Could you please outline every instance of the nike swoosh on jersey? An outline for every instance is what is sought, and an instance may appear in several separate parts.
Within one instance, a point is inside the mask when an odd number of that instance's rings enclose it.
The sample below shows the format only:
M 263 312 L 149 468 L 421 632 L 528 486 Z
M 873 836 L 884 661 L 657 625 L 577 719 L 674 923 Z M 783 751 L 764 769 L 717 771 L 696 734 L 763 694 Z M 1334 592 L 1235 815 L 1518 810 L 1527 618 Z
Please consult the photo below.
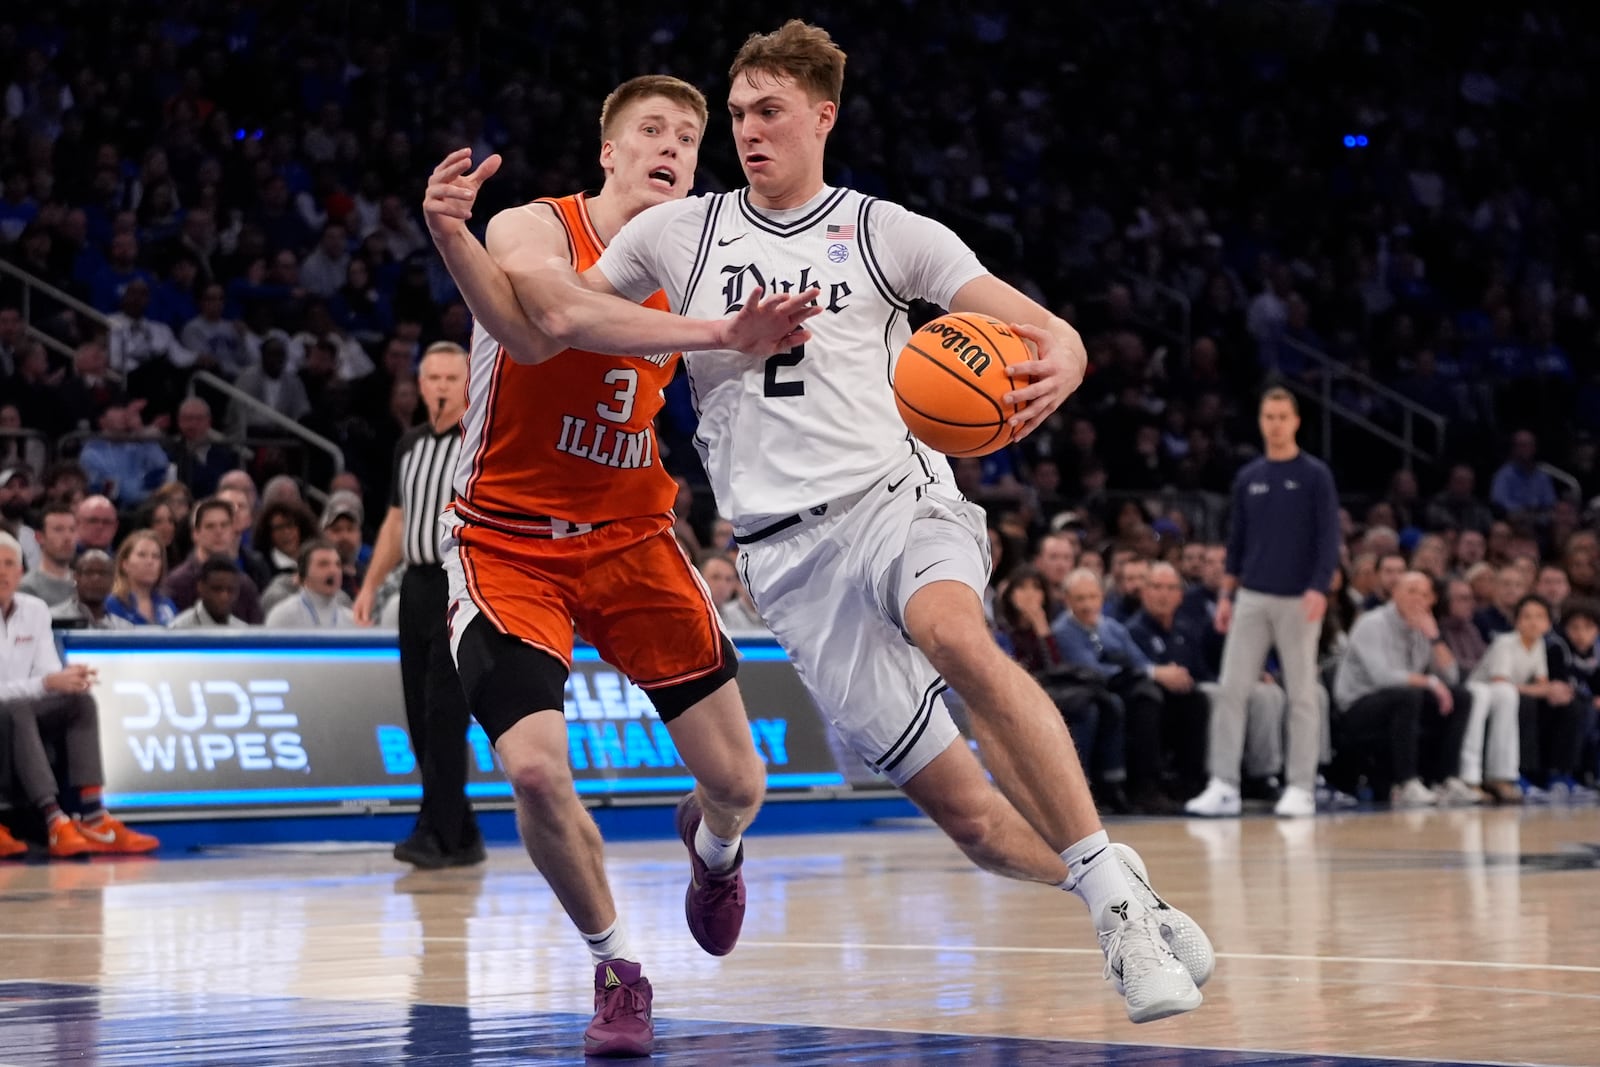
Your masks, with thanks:
M 950 561 L 946 558 L 938 561 L 914 572 L 914 578 L 918 578 L 928 571 L 942 563 Z
M 911 475 L 907 474 L 900 479 L 889 484 L 886 490 L 891 493 L 895 492 L 898 488 L 908 480 Z
M 742 239 L 747 234 L 740 234 L 729 238 L 718 239 L 717 243 L 719 247 L 724 247 Z

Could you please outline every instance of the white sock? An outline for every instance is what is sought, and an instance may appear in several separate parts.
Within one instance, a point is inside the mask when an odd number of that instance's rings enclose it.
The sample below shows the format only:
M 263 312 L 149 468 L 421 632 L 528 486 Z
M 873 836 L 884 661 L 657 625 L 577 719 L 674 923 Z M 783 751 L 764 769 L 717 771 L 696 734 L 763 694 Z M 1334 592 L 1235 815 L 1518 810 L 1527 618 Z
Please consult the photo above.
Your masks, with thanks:
M 730 839 L 721 838 L 710 831 L 703 817 L 695 835 L 695 851 L 712 872 L 719 872 L 727 869 L 732 865 L 738 853 L 742 835 L 736 835 Z
M 1107 902 L 1126 902 L 1134 910 L 1129 914 L 1137 914 L 1145 910 L 1133 892 L 1122 863 L 1111 849 L 1108 834 L 1102 830 L 1077 842 L 1060 854 L 1068 869 L 1068 878 L 1058 887 L 1071 892 L 1085 902 L 1092 917 L 1097 918 Z
M 600 933 L 582 935 L 597 964 L 619 959 L 635 963 L 639 962 L 639 957 L 634 953 L 619 920 Z

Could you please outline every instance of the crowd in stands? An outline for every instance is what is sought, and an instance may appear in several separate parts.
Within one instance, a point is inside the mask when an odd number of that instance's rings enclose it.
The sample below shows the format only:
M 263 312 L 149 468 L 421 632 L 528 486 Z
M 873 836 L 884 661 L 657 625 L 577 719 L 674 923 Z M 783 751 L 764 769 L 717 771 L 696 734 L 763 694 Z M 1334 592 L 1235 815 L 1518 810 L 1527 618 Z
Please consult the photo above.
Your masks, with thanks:
M 1339 759 L 1340 663 L 1359 619 L 1388 604 L 1407 569 L 1427 573 L 1469 697 L 1476 658 L 1527 673 L 1533 655 L 1493 644 L 1519 624 L 1523 595 L 1540 595 L 1550 631 L 1545 681 L 1520 681 L 1519 703 L 1591 708 L 1591 598 L 1600 597 L 1600 549 L 1586 502 L 1600 494 L 1600 209 L 1587 194 L 1598 129 L 1584 114 L 1600 42 L 1590 13 L 1554 3 L 1458 10 L 1444 23 L 1383 5 L 1052 4 L 1017 15 L 940 0 L 907 0 L 891 32 L 869 8 L 826 5 L 811 13 L 851 54 L 841 120 L 830 146 L 830 180 L 896 199 L 951 224 L 996 271 L 1081 327 L 1092 363 L 1084 389 L 1021 446 L 955 466 L 960 485 L 994 517 L 997 629 L 1061 697 L 1103 798 L 1142 810 L 1166 810 L 1205 783 L 1194 745 L 1220 642 L 1206 618 L 1223 567 L 1224 497 L 1240 461 L 1255 453 L 1254 400 L 1266 380 L 1284 381 L 1390 430 L 1401 427 L 1400 396 L 1449 420 L 1431 467 L 1346 437 L 1333 465 L 1348 502 L 1341 590 L 1329 617 L 1330 782 L 1383 779 Z M 410 4 L 70 0 L 0 15 L 0 259 L 49 288 L 0 273 L 0 521 L 25 547 L 27 581 L 64 625 L 343 625 L 388 494 L 393 443 L 421 419 L 414 369 L 429 342 L 469 343 L 471 321 L 420 224 L 420 193 L 431 165 L 460 144 L 506 156 L 479 213 L 596 184 L 594 116 L 607 89 L 627 76 L 662 69 L 704 86 L 715 108 L 735 46 L 771 15 L 717 0 L 674 14 L 630 1 L 608 6 Z M 760 626 L 728 560 L 732 531 L 715 518 L 691 444 L 693 416 L 680 375 L 659 428 L 669 466 L 680 477 L 679 530 L 736 630 Z M 1523 763 L 1512 780 L 1498 764 L 1485 787 L 1573 791 L 1592 770 L 1581 731 L 1550 711 L 1550 729 L 1520 730 Z M 1273 684 L 1264 680 L 1250 713 L 1247 778 L 1274 774 Z M 740 175 L 724 125 L 714 118 L 701 154 L 700 189 L 732 188 Z M 1397 787 L 1486 781 L 1433 759 Z M 1504 692 L 1483 697 L 1488 731 L 1507 729 Z M 333 443 L 343 464 L 304 444 L 282 419 Z M 1154 737 L 1172 759 L 1129 762 Z

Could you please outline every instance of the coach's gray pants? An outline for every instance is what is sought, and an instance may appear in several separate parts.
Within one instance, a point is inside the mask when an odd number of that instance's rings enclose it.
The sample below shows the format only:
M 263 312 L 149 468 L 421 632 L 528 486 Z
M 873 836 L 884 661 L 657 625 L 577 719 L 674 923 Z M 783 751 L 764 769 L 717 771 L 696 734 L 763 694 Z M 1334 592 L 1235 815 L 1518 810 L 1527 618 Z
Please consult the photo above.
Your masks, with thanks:
M 1261 779 L 1282 775 L 1284 759 L 1284 728 L 1287 700 L 1284 690 L 1274 682 L 1258 680 L 1249 692 L 1243 731 L 1242 767 L 1244 776 Z M 1220 687 L 1216 682 L 1203 682 L 1198 687 L 1206 695 L 1213 710 L 1218 706 Z
M 1323 704 L 1318 697 L 1317 647 L 1322 623 L 1307 622 L 1301 597 L 1272 596 L 1241 588 L 1236 594 L 1230 627 L 1225 641 L 1221 673 L 1210 722 L 1209 772 L 1212 776 L 1235 785 L 1239 784 L 1246 722 L 1246 702 L 1260 678 L 1271 648 L 1277 650 L 1288 700 L 1286 783 L 1314 792 L 1323 734 Z
M 69 784 L 74 787 L 103 785 L 97 710 L 93 698 L 86 694 L 49 693 L 43 696 L 0 702 L 0 716 L 10 720 L 8 755 L 18 786 L 29 802 L 38 806 L 57 798 L 58 784 L 50 765 L 43 738 L 49 734 L 65 747 Z

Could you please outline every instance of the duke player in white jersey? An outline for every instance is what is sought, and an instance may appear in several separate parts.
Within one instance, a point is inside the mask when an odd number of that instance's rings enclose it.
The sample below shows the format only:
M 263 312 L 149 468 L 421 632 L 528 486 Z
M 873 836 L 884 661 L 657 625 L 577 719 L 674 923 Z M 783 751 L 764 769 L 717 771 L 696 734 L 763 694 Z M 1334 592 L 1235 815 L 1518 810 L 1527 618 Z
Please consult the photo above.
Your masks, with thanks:
M 715 349 L 685 354 L 700 421 L 697 438 L 721 511 L 732 520 L 741 546 L 740 571 L 765 621 L 788 651 L 815 701 L 859 756 L 905 791 L 976 863 L 1000 874 L 1069 889 L 1089 905 L 1112 978 L 1137 1023 L 1198 1008 L 1215 960 L 1199 925 L 1156 895 L 1134 850 L 1107 840 L 1063 720 L 1043 690 L 996 646 L 981 609 L 990 566 L 983 513 L 956 491 L 948 462 L 914 441 L 895 412 L 891 386 L 895 357 L 911 333 L 906 317 L 912 297 L 1008 321 L 1038 349 L 1035 361 L 1014 367 L 1017 432 L 1030 432 L 1081 383 L 1087 358 L 1073 328 L 991 274 L 948 228 L 894 205 L 823 183 L 823 148 L 837 118 L 845 57 L 823 30 L 792 20 L 772 34 L 751 36 L 733 62 L 728 106 L 748 189 L 651 206 L 621 229 L 593 269 L 568 277 L 568 301 L 617 294 L 632 302 L 663 288 L 675 314 L 712 321 L 736 312 L 757 286 L 769 292 L 815 291 L 816 314 L 806 344 L 765 359 Z M 559 262 L 506 272 L 531 324 L 548 333 L 564 313 L 560 287 L 548 284 Z M 941 695 L 948 684 L 961 696 L 998 793 L 954 727 Z

